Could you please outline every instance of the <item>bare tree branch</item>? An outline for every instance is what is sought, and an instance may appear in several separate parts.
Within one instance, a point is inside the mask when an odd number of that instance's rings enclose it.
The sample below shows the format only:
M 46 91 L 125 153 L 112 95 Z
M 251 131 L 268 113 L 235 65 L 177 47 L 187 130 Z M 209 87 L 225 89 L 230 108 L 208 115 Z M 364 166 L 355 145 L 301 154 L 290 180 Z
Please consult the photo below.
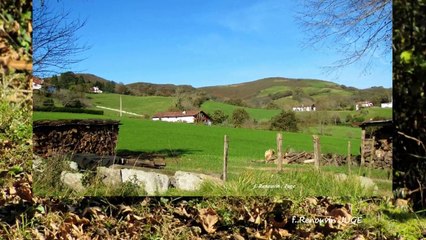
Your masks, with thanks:
M 343 57 L 335 62 L 333 67 L 338 68 L 352 64 L 359 61 L 364 58 L 371 58 L 379 51 L 381 55 L 385 55 L 390 52 L 392 45 L 392 0 L 300 0 L 303 7 L 301 12 L 297 13 L 296 17 L 306 34 L 307 38 L 305 43 L 305 47 L 312 47 L 329 45 L 337 51 L 342 54 Z
M 56 74 L 68 69 L 74 64 L 84 60 L 79 55 L 90 48 L 86 45 L 82 45 L 78 44 L 79 38 L 77 35 L 78 31 L 84 27 L 87 21 L 75 20 L 69 20 L 70 16 L 69 12 L 59 11 L 55 11 L 49 8 L 45 1 L 41 1 L 41 5 L 34 7 L 33 16 L 33 47 L 34 51 L 33 56 L 33 74 L 39 76 L 45 76 L 51 74 Z

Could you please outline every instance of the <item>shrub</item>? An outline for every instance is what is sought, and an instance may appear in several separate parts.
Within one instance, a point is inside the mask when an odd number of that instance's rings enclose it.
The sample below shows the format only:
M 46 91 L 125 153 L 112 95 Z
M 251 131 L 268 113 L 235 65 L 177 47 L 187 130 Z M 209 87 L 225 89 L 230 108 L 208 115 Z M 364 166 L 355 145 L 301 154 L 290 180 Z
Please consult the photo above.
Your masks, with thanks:
M 280 114 L 276 116 L 271 119 L 271 125 L 270 129 L 272 130 L 287 131 L 294 132 L 298 131 L 297 122 L 296 117 L 294 112 L 287 112 L 283 110 Z
M 222 110 L 215 110 L 211 116 L 214 124 L 220 124 L 226 121 L 227 120 L 229 116 L 225 114 Z
M 238 108 L 234 110 L 232 114 L 232 118 L 231 120 L 235 127 L 241 127 L 242 124 L 250 118 L 248 113 L 245 109 L 241 108 Z
M 103 111 L 99 110 L 83 109 L 79 108 L 61 107 L 42 107 L 34 106 L 33 110 L 35 111 L 52 112 L 59 112 L 78 113 L 83 113 L 99 115 L 103 115 L 104 113 Z
M 50 98 L 43 101 L 43 106 L 48 107 L 53 107 L 54 106 L 54 102 L 53 99 Z

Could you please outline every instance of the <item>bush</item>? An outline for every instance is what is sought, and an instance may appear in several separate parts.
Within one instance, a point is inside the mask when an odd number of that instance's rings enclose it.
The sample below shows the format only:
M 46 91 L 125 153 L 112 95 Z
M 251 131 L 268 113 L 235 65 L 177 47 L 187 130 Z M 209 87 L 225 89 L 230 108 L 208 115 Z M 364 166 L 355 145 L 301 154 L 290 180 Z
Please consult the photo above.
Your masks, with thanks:
M 227 120 L 229 116 L 225 114 L 222 110 L 215 110 L 211 116 L 214 124 L 220 124 L 226 121 Z
M 235 127 L 242 127 L 240 126 L 250 118 L 248 113 L 245 109 L 241 108 L 237 108 L 239 109 L 235 109 L 232 114 L 232 118 L 231 120 Z
M 43 101 L 43 106 L 48 107 L 53 107 L 54 106 L 54 102 L 53 99 L 50 98 Z
M 272 130 L 287 131 L 294 132 L 298 131 L 297 122 L 296 117 L 294 112 L 289 112 L 283 111 L 278 115 L 276 116 L 271 119 L 271 125 L 270 129 Z
M 104 113 L 103 111 L 99 110 L 94 110 L 77 108 L 63 107 L 42 107 L 34 106 L 33 110 L 35 111 L 52 112 L 59 112 L 78 113 L 84 113 L 98 115 L 103 115 Z

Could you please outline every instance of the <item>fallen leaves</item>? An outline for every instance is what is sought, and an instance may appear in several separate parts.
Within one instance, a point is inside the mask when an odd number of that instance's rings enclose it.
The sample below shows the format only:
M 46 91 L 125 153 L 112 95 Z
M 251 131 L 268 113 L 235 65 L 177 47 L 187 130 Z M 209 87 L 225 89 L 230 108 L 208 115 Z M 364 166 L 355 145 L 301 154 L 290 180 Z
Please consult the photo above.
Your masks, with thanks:
M 209 208 L 205 209 L 200 209 L 199 212 L 199 218 L 203 227 L 206 232 L 210 234 L 215 232 L 216 230 L 217 229 L 213 226 L 218 222 L 219 219 L 217 213 L 213 209 Z

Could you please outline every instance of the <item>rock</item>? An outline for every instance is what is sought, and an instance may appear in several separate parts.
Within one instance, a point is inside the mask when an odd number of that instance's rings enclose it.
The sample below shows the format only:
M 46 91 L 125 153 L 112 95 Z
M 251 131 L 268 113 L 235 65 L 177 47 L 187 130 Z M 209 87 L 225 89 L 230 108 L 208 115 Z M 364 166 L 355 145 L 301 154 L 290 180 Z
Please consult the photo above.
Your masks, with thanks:
M 203 174 L 192 173 L 188 172 L 178 171 L 174 175 L 172 183 L 174 187 L 180 190 L 193 191 L 199 190 L 202 184 L 206 181 L 208 181 L 219 184 L 223 184 L 223 182 L 221 179 L 211 176 Z
M 66 163 L 70 168 L 71 169 L 77 171 L 79 170 L 78 165 L 76 162 L 72 161 L 66 161 Z
M 97 175 L 106 186 L 114 186 L 119 185 L 122 181 L 121 174 L 121 170 L 119 169 L 103 167 L 98 167 L 97 170 Z
M 265 151 L 265 161 L 268 162 L 272 160 L 273 160 L 275 152 L 273 149 L 268 149 L 270 150 Z
M 67 171 L 63 171 L 62 173 L 61 171 L 61 176 L 60 178 L 62 183 L 71 189 L 79 193 L 81 193 L 85 191 L 85 188 L 82 183 L 83 174 L 81 173 L 72 173 Z
M 128 181 L 133 182 L 143 187 L 148 195 L 154 195 L 158 193 L 160 194 L 164 193 L 168 190 L 170 183 L 170 178 L 166 175 L 153 172 L 147 172 L 139 170 L 131 169 L 121 169 L 121 179 L 123 183 Z
M 348 178 L 346 174 L 340 173 L 338 174 L 336 174 L 335 177 L 338 181 L 344 181 L 348 179 L 346 178 Z
M 373 189 L 375 194 L 376 192 L 377 194 L 378 188 L 377 186 L 372 179 L 367 177 L 361 176 L 359 176 L 358 179 L 360 182 L 361 186 L 365 189 Z
M 40 157 L 34 154 L 33 155 L 33 162 L 32 167 L 33 171 L 39 172 L 43 172 L 44 167 L 43 164 L 43 159 Z

